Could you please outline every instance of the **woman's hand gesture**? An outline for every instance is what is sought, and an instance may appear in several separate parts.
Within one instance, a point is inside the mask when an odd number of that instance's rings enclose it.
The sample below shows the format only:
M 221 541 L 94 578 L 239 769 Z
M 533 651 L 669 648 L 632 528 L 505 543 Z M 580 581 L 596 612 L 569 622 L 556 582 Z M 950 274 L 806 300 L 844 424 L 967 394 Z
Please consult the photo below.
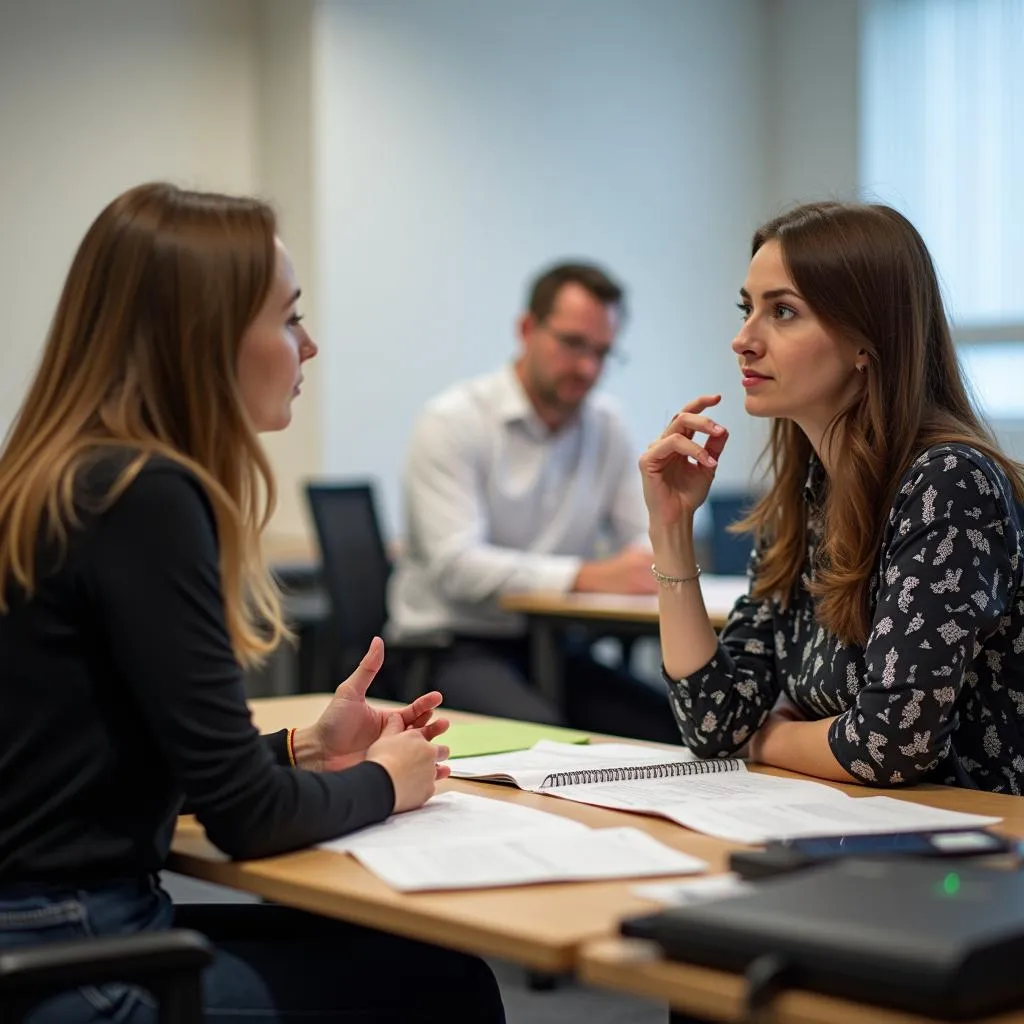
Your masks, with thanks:
M 717 468 L 719 458 L 728 438 L 728 431 L 702 412 L 720 403 L 721 395 L 699 397 L 685 405 L 669 424 L 661 436 L 648 447 L 639 462 L 645 499 L 653 532 L 674 526 L 684 518 L 692 515 L 706 499 Z M 694 440 L 695 434 L 706 434 L 709 438 L 703 447 Z
M 433 740 L 448 728 L 447 719 L 433 717 L 442 701 L 442 695 L 435 690 L 423 695 L 404 707 L 387 711 L 372 707 L 366 700 L 366 692 L 382 666 L 384 658 L 384 643 L 376 636 L 360 663 L 349 677 L 337 688 L 331 701 L 314 726 L 296 732 L 296 750 L 301 767 L 316 770 L 335 771 L 345 769 L 363 760 L 369 747 L 382 736 L 386 723 L 391 719 L 397 719 L 405 730 L 419 730 L 427 741 Z

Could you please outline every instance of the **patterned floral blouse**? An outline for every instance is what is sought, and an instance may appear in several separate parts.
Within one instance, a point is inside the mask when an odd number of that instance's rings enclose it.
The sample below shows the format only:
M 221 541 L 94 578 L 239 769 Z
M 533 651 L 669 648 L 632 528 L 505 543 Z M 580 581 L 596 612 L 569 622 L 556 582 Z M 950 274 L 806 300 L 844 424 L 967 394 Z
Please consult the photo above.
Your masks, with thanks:
M 1000 467 L 974 448 L 952 444 L 933 447 L 918 458 L 904 477 L 892 507 L 871 589 L 872 626 L 865 646 L 846 646 L 816 622 L 814 600 L 803 585 L 785 610 L 772 599 L 741 598 L 720 635 L 718 651 L 704 667 L 683 680 L 669 680 L 671 703 L 685 743 L 701 756 L 724 756 L 740 748 L 763 722 L 783 692 L 810 721 L 836 716 L 829 732 L 830 749 L 841 766 L 863 782 L 881 787 L 927 780 L 1019 795 L 1024 789 L 1024 594 L 1021 525 L 1010 485 Z M 827 479 L 814 458 L 805 490 L 809 524 L 806 575 L 813 576 L 821 529 L 820 505 Z

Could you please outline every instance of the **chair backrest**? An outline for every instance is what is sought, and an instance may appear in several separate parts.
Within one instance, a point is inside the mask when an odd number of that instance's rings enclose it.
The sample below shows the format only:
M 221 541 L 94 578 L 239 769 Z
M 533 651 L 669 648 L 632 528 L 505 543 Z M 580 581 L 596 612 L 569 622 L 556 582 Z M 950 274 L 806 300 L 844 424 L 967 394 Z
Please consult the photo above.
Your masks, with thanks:
M 751 493 L 722 491 L 717 493 L 713 490 L 707 500 L 712 519 L 711 555 L 713 573 L 742 575 L 746 572 L 752 547 L 752 540 L 749 534 L 731 534 L 727 529 L 729 525 L 739 520 L 757 502 L 757 496 Z
M 306 484 L 306 495 L 320 545 L 323 576 L 330 600 L 332 612 L 332 641 L 338 653 L 337 671 L 351 671 L 364 653 L 372 636 L 382 632 L 386 618 L 386 586 L 391 567 L 386 551 L 371 483 L 361 481 L 344 483 L 310 482 Z

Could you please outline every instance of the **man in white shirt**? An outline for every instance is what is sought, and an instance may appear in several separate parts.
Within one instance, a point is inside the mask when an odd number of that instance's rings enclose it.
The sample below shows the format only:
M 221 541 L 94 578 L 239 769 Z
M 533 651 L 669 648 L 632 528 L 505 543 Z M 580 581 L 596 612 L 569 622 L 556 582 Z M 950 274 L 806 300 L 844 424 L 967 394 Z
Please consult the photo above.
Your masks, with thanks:
M 527 683 L 529 655 L 523 618 L 500 610 L 502 594 L 534 590 L 654 593 L 647 525 L 635 455 L 624 426 L 608 398 L 591 393 L 614 349 L 624 310 L 623 289 L 602 270 L 589 264 L 562 264 L 549 269 L 535 281 L 517 328 L 522 348 L 515 363 L 484 377 L 458 383 L 431 401 L 415 426 L 405 469 L 406 544 L 389 586 L 389 632 L 402 640 L 433 631 L 449 631 L 456 639 L 432 682 L 452 707 L 536 721 L 561 721 L 584 728 L 678 742 L 666 695 L 648 685 L 596 662 L 583 644 L 566 650 L 565 716 Z

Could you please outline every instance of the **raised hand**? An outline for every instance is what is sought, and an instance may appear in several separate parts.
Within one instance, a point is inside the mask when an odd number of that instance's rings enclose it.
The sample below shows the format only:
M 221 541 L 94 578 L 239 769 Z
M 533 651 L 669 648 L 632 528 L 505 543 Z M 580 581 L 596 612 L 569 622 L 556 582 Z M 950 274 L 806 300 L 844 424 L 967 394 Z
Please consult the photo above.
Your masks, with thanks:
M 434 793 L 437 781 L 450 775 L 450 767 L 437 763 L 447 759 L 449 752 L 448 747 L 431 744 L 422 729 L 407 729 L 399 713 L 389 713 L 379 739 L 366 752 L 366 760 L 381 763 L 391 778 L 395 792 L 394 813 L 415 809 L 427 801 Z
M 728 431 L 703 412 L 721 402 L 720 394 L 700 397 L 688 403 L 672 420 L 662 435 L 647 448 L 639 460 L 645 500 L 650 517 L 652 533 L 675 525 L 686 516 L 691 516 L 706 499 L 728 437 Z M 706 434 L 709 440 L 702 446 L 694 440 L 695 434 Z
M 433 714 L 442 701 L 441 693 L 434 691 L 423 695 L 401 709 L 383 711 L 372 707 L 366 701 L 366 693 L 383 664 L 385 651 L 383 641 L 376 636 L 357 668 L 336 690 L 330 703 L 314 726 L 296 735 L 296 751 L 301 767 L 328 771 L 345 769 L 362 760 L 370 747 L 381 737 L 386 723 L 391 718 L 395 718 L 405 730 L 416 730 L 428 741 L 443 733 L 450 724 L 444 719 L 432 719 Z

